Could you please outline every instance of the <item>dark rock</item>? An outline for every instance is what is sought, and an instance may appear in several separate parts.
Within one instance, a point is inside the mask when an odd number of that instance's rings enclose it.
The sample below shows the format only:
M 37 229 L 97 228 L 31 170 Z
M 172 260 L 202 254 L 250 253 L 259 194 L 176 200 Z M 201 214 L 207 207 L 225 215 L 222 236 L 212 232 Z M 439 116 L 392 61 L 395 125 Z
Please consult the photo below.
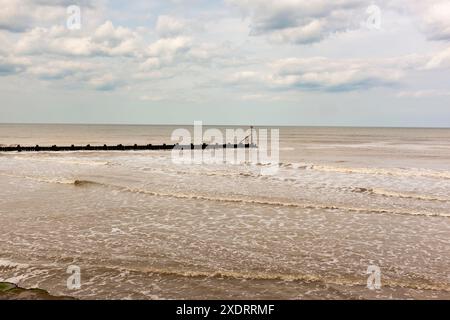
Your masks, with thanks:
M 30 289 L 26 289 L 19 287 L 15 284 L 6 282 L 0 282 L 0 300 L 74 300 L 76 299 L 71 297 L 57 296 L 51 296 L 46 290 L 34 288 Z

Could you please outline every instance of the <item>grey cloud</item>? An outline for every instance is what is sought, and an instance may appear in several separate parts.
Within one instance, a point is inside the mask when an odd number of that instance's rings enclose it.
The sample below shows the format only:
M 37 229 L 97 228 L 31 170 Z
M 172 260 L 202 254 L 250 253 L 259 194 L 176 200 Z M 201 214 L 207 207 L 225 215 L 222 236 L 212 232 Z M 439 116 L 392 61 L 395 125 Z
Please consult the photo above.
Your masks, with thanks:
M 250 35 L 265 35 L 269 36 L 271 40 L 301 44 L 317 42 L 323 39 L 332 33 L 344 31 L 350 28 L 354 28 L 359 26 L 359 20 L 353 19 L 356 11 L 361 12 L 367 5 L 366 1 L 354 0 L 346 0 L 330 1 L 320 0 L 316 1 L 300 0 L 287 0 L 269 1 L 249 0 L 245 1 L 229 0 L 227 2 L 239 7 L 246 15 L 250 17 Z
M 313 57 L 311 58 L 291 58 L 276 60 L 270 64 L 268 70 L 261 72 L 247 71 L 235 73 L 224 84 L 245 88 L 252 87 L 259 87 L 268 90 L 321 91 L 328 92 L 346 92 L 360 90 L 365 90 L 378 87 L 392 87 L 397 85 L 412 67 L 407 64 L 395 63 L 405 58 L 372 60 L 368 59 L 329 59 L 321 57 Z M 421 67 L 418 64 L 416 68 Z
M 77 77 L 81 75 L 85 76 L 94 71 L 95 71 L 97 66 L 95 64 L 83 62 L 64 61 L 55 61 L 43 63 L 36 62 L 28 68 L 27 72 L 32 75 L 44 80 L 57 80 L 64 79 L 70 77 Z
M 239 8 L 250 21 L 250 36 L 266 36 L 272 41 L 300 44 L 306 44 L 318 42 L 333 34 L 361 28 L 361 23 L 366 19 L 365 11 L 371 2 L 360 0 L 338 0 L 334 1 L 318 0 L 314 1 L 308 0 L 227 0 L 228 3 Z M 427 1 L 411 0 L 379 0 L 375 4 L 380 7 L 382 15 L 389 11 L 408 16 L 415 22 L 430 40 L 450 40 L 450 2 L 446 0 L 431 0 Z
M 15 74 L 20 73 L 26 70 L 26 68 L 29 63 L 26 59 L 21 58 L 17 58 L 9 56 L 5 57 L 0 56 L 0 76 L 6 76 Z

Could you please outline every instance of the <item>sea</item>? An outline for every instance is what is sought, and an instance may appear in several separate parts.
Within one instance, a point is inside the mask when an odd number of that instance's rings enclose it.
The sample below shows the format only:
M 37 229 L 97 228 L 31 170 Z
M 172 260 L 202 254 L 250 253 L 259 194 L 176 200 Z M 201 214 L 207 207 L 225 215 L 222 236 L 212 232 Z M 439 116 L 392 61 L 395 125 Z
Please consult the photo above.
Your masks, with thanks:
M 450 129 L 403 128 L 309 127 L 255 127 L 255 133 L 262 129 L 279 130 L 279 157 L 275 163 L 224 160 L 219 162 L 178 162 L 170 151 L 0 152 L 0 281 L 13 282 L 24 288 L 41 288 L 53 295 L 70 296 L 79 299 L 450 299 Z M 0 124 L 0 146 L 67 145 L 170 144 L 174 130 L 182 128 L 192 131 L 192 126 Z M 209 126 L 224 131 L 233 127 Z M 268 165 L 274 170 L 264 171 Z

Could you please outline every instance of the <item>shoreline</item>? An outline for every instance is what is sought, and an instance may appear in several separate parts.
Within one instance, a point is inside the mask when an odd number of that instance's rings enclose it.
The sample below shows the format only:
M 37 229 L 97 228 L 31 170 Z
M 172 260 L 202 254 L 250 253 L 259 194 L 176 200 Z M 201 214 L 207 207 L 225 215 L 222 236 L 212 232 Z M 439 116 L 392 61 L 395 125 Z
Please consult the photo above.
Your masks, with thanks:
M 13 283 L 7 282 L 0 282 L 0 300 L 76 300 L 75 298 L 66 296 L 56 296 L 52 295 L 44 289 L 35 288 L 27 289 L 21 287 Z

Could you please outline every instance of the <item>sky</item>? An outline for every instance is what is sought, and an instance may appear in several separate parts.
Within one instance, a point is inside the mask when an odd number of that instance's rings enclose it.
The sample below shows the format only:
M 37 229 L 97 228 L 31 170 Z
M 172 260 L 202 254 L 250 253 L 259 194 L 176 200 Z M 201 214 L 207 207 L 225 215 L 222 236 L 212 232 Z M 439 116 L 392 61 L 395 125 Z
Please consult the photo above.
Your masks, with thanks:
M 450 0 L 387 0 L 371 1 L 349 0 L 171 0 L 167 1 L 139 0 L 122 1 L 98 0 L 0 0 L 0 123 L 106 123 L 129 124 L 191 124 L 196 120 L 205 124 L 260 125 L 450 127 Z

